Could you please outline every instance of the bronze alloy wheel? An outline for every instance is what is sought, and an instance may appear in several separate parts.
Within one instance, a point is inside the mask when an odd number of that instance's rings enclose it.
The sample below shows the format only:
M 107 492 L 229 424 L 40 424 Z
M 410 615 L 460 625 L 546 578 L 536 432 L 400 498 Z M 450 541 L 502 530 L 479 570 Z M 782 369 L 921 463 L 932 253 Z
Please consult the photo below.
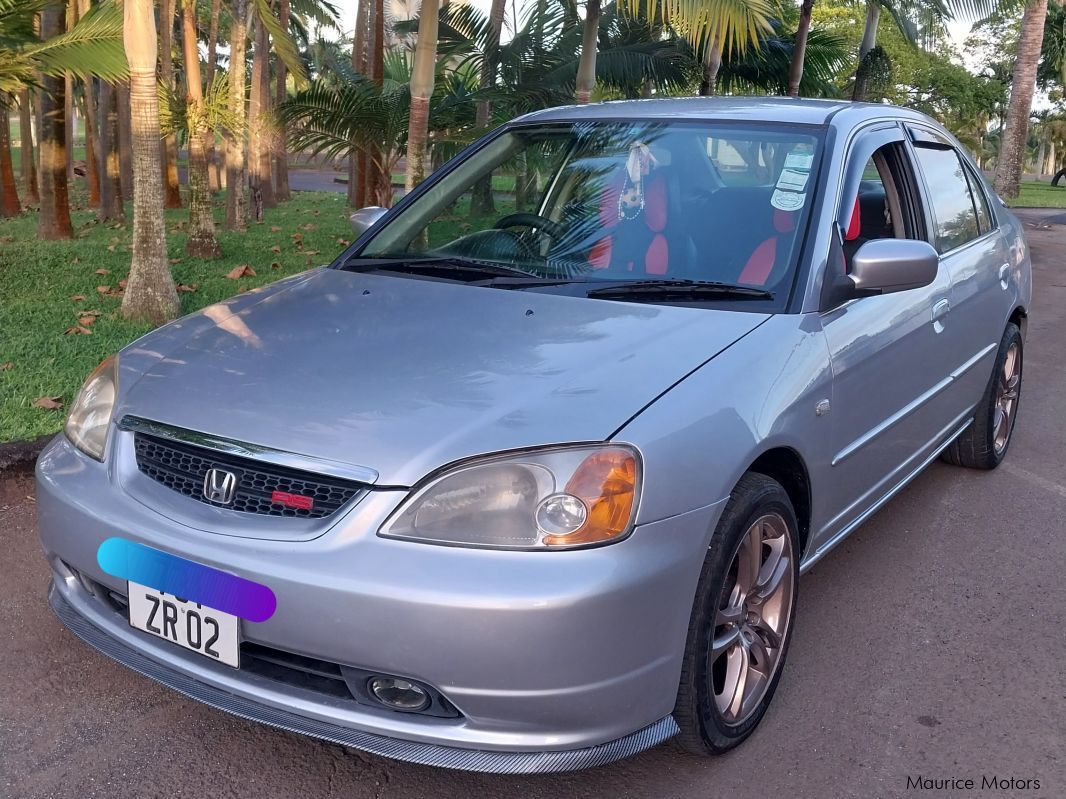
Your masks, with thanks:
M 1002 454 L 1008 444 L 1014 423 L 1021 378 L 1021 349 L 1019 341 L 1013 341 L 1007 350 L 997 383 L 993 427 L 993 442 L 997 455 Z
M 755 520 L 741 539 L 730 564 L 719 600 L 712 645 L 709 652 L 709 673 L 714 701 L 723 721 L 730 726 L 741 724 L 748 719 L 761 702 L 779 666 L 791 616 L 794 547 L 784 518 L 779 513 L 768 513 Z

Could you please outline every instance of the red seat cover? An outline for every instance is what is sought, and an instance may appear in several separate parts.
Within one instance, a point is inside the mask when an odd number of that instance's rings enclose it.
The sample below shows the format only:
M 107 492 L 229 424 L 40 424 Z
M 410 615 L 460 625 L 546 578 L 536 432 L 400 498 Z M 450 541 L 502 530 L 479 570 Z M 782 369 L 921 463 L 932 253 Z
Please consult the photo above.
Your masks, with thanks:
M 669 214 L 667 184 L 662 175 L 654 175 L 644 181 L 644 209 L 640 216 L 632 220 L 619 220 L 618 215 L 618 204 L 624 178 L 620 177 L 610 181 L 601 192 L 599 214 L 600 223 L 610 233 L 596 242 L 589 251 L 588 262 L 595 269 L 604 269 L 610 266 L 614 252 L 615 238 L 614 232 L 620 224 L 643 225 L 652 235 L 644 253 L 643 270 L 646 274 L 665 275 L 669 269 L 669 243 L 665 234 Z M 631 272 L 639 263 L 628 259 L 623 265 Z
M 791 233 L 795 229 L 796 221 L 795 216 L 796 212 L 775 209 L 773 215 L 773 225 L 776 232 L 759 244 L 750 256 L 738 278 L 738 282 L 751 285 L 765 285 L 770 276 L 777 261 L 778 251 L 778 242 L 783 234 Z

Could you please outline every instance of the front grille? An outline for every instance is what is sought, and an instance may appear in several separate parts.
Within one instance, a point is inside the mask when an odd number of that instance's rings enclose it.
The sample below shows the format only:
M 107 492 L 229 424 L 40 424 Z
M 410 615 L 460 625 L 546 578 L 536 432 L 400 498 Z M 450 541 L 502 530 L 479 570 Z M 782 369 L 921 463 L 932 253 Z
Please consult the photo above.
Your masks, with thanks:
M 172 490 L 203 503 L 251 514 L 315 519 L 329 516 L 352 499 L 366 490 L 366 485 L 265 463 L 239 456 L 143 433 L 137 431 L 134 435 L 134 446 L 138 467 L 142 473 Z M 206 474 L 212 467 L 233 473 L 238 480 L 233 502 L 224 505 L 208 500 L 204 495 L 204 482 Z M 293 507 L 271 501 L 274 491 L 311 498 L 313 504 L 309 509 Z

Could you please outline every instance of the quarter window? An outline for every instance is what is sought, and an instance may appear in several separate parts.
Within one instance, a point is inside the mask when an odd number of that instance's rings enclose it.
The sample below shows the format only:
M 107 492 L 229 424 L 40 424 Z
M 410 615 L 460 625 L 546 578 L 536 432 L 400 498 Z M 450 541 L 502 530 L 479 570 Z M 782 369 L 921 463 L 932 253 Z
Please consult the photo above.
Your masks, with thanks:
M 979 236 L 978 218 L 965 169 L 954 149 L 942 147 L 931 147 L 918 143 L 915 148 L 918 160 L 921 166 L 932 207 L 935 227 L 935 245 L 938 253 L 944 253 L 961 246 Z
M 994 226 L 985 193 L 982 190 L 978 179 L 971 170 L 967 169 L 966 173 L 974 200 L 978 218 L 981 235 L 989 232 Z

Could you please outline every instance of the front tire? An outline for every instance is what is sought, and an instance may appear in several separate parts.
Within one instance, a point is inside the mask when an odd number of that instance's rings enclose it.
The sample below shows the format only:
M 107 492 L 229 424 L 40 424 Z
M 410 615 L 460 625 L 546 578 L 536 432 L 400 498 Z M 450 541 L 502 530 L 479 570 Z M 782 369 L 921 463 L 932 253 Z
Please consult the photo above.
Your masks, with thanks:
M 799 576 L 798 524 L 790 499 L 779 483 L 763 474 L 749 473 L 743 476 L 733 491 L 711 540 L 697 588 L 674 715 L 681 731 L 674 742 L 685 751 L 698 754 L 721 754 L 741 743 L 759 724 L 774 694 L 782 672 L 792 632 Z
M 977 408 L 972 424 L 944 450 L 943 459 L 951 464 L 983 470 L 994 469 L 1002 462 L 1009 446 L 1016 418 L 1022 382 L 1023 346 L 1019 328 L 1011 322 L 1005 329 L 991 377 L 984 396 Z

